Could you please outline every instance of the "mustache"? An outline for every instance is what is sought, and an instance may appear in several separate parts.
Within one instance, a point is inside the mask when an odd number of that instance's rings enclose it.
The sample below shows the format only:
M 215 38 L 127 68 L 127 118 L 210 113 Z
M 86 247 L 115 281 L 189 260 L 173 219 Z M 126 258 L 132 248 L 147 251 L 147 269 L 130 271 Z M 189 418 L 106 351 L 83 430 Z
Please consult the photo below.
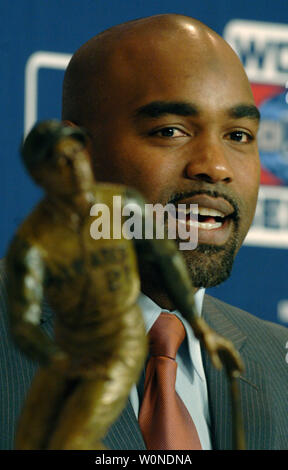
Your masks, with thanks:
M 194 196 L 204 194 L 211 197 L 218 198 L 222 198 L 226 200 L 226 201 L 230 203 L 234 210 L 230 217 L 237 221 L 238 221 L 240 216 L 240 209 L 239 204 L 235 197 L 234 197 L 229 194 L 227 194 L 223 191 L 207 189 L 195 189 L 193 190 L 187 191 L 175 192 L 167 202 L 168 204 L 172 204 L 176 205 L 180 201 L 184 199 L 190 198 Z

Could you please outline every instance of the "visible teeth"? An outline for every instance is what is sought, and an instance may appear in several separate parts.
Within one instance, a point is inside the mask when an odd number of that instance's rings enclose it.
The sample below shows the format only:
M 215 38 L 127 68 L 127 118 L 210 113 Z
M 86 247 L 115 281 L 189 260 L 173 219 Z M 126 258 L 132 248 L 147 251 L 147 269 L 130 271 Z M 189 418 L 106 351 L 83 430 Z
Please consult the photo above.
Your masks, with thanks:
M 188 206 L 183 204 L 179 204 L 177 209 L 178 213 L 192 214 L 198 215 L 199 214 L 205 216 L 221 217 L 225 217 L 225 214 L 218 210 L 210 208 L 199 206 L 195 204 L 191 204 Z
M 188 225 L 196 227 L 200 229 L 209 230 L 215 229 L 220 227 L 222 226 L 222 222 L 218 222 L 212 223 L 208 222 L 208 223 L 193 221 L 195 220 L 189 220 L 187 223 Z
M 221 212 L 220 211 L 215 209 L 198 206 L 198 213 L 201 215 L 206 215 L 216 217 L 225 217 L 225 215 Z

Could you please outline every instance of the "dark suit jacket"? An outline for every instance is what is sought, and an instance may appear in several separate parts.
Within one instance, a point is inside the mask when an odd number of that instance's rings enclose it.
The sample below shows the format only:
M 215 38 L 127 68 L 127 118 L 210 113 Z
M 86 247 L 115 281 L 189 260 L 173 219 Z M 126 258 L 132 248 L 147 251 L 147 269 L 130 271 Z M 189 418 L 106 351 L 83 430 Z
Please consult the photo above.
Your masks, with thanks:
M 206 294 L 204 300 L 203 315 L 207 322 L 217 331 L 231 340 L 240 352 L 245 365 L 245 372 L 240 380 L 241 398 L 246 437 L 247 449 L 288 449 L 288 364 L 284 361 L 287 353 L 288 329 L 259 319 L 239 309 L 226 304 Z M 12 449 L 16 421 L 33 376 L 38 366 L 22 355 L 12 343 L 8 331 L 5 280 L 2 262 L 0 262 L 0 324 L 1 341 L 0 346 L 0 394 L 0 449 Z M 207 380 L 211 421 L 212 449 L 232 449 L 232 429 L 229 388 L 224 371 L 216 371 L 203 351 L 203 360 Z M 110 429 L 105 441 L 108 448 L 117 450 L 146 449 L 130 400 L 119 418 Z M 53 328 L 53 315 L 48 306 L 44 304 L 42 327 L 51 336 Z

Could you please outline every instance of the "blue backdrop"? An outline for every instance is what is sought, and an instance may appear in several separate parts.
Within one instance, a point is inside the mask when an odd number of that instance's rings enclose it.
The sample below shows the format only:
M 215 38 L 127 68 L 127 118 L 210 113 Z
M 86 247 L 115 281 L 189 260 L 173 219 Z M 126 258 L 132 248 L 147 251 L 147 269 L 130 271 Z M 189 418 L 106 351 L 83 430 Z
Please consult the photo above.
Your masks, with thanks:
M 195 17 L 203 21 L 226 38 L 239 54 L 252 84 L 254 94 L 263 116 L 259 137 L 259 145 L 262 162 L 262 184 L 255 222 L 237 258 L 231 279 L 219 287 L 210 290 L 212 294 L 271 321 L 288 325 L 288 289 L 287 274 L 288 252 L 288 44 L 288 0 L 240 0 L 236 2 L 227 0 L 192 2 L 188 0 L 80 0 L 13 0 L 2 0 L 0 4 L 1 31 L 0 36 L 1 66 L 0 112 L 2 116 L 0 132 L 1 139 L 0 178 L 1 213 L 0 256 L 4 256 L 8 243 L 19 224 L 42 194 L 25 173 L 20 162 L 18 149 L 23 135 L 37 119 L 60 117 L 62 80 L 65 67 L 70 56 L 81 44 L 100 31 L 115 24 L 135 18 L 162 13 L 179 13 Z

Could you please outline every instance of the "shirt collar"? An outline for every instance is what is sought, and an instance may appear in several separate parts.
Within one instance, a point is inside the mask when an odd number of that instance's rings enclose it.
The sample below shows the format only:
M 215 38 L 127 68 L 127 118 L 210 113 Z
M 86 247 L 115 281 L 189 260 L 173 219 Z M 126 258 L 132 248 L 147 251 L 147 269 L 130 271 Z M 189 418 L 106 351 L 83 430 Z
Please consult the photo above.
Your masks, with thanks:
M 201 379 L 205 379 L 205 376 L 201 358 L 201 352 L 199 342 L 195 337 L 192 329 L 190 325 L 184 317 L 176 310 L 172 311 L 169 311 L 169 313 L 177 315 L 183 323 L 187 334 L 189 351 L 190 359 L 195 370 Z M 150 329 L 162 311 L 165 311 L 165 309 L 161 308 L 151 299 L 142 293 L 141 293 L 138 299 L 138 304 L 142 311 L 144 322 L 146 329 L 147 334 Z M 203 315 L 202 314 L 203 300 L 204 299 L 205 289 L 201 287 L 197 292 L 194 297 L 195 307 L 196 305 L 196 310 L 199 316 Z
M 141 292 L 138 299 L 138 303 L 143 313 L 146 330 L 148 332 L 158 317 L 161 312 L 166 310 L 160 307 L 150 298 L 142 293 Z M 196 309 L 196 311 L 200 317 L 202 314 L 203 301 L 205 292 L 205 288 L 200 288 L 194 296 L 194 300 Z M 169 313 L 179 313 L 175 310 Z

